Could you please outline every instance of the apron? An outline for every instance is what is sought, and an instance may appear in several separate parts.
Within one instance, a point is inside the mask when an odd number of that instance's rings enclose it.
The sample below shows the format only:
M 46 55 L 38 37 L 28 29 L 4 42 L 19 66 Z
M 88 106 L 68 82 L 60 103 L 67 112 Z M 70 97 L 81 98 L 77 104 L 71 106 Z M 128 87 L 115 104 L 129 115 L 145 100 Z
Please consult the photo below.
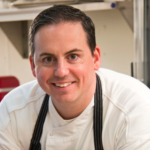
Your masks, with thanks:
M 94 109 L 93 118 L 94 136 L 94 140 L 95 150 L 103 150 L 102 139 L 102 130 L 103 112 L 103 107 L 102 92 L 102 88 L 100 79 L 98 75 L 96 73 L 96 90 L 94 96 Z M 31 141 L 29 150 L 41 150 L 41 146 L 40 141 L 43 129 L 43 127 L 48 110 L 49 95 L 47 93 L 45 97 L 36 122 L 34 130 Z

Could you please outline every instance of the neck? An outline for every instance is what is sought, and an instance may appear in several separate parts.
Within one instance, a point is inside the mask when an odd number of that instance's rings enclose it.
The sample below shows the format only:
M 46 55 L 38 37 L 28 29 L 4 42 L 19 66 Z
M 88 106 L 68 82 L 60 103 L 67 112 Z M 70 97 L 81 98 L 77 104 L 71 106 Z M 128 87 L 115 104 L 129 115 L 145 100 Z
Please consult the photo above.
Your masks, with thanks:
M 56 104 L 52 101 L 55 108 L 61 117 L 66 120 L 72 119 L 78 117 L 86 108 L 90 103 L 92 100 L 93 96 L 91 97 L 90 98 L 90 99 L 82 104 L 80 102 L 70 103 L 60 104 L 58 105 Z

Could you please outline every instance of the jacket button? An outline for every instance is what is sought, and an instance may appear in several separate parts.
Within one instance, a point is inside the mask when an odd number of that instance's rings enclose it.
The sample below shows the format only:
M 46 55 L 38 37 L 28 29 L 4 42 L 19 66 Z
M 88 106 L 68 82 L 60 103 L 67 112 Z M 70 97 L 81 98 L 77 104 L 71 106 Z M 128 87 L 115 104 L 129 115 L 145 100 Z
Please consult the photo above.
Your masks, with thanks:
M 53 132 L 50 132 L 50 136 L 53 136 Z

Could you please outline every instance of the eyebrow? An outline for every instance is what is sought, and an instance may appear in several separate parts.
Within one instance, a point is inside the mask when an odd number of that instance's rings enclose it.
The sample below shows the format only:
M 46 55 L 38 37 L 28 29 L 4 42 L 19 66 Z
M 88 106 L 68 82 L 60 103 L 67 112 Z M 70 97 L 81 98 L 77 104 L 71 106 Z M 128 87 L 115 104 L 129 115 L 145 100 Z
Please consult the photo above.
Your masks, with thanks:
M 43 52 L 45 53 L 41 53 L 40 56 L 40 57 L 46 55 L 56 56 L 54 54 Z
M 73 52 L 82 52 L 82 50 L 80 49 L 74 49 L 72 50 L 71 50 L 65 53 L 65 55 L 69 54 Z
M 74 52 L 82 52 L 82 50 L 80 49 L 74 49 L 72 50 L 71 50 L 65 53 L 65 55 L 67 55 Z M 51 53 L 47 53 L 45 52 L 41 54 L 40 53 L 40 57 L 46 55 L 55 56 L 55 55 Z

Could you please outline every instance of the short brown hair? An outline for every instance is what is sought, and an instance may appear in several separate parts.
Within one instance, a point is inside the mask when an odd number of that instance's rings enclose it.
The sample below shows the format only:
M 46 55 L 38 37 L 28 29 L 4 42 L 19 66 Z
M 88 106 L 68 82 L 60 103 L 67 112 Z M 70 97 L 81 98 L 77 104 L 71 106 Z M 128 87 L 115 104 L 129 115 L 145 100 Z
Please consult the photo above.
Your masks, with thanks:
M 35 47 L 34 42 L 34 37 L 39 28 L 45 25 L 52 24 L 57 24 L 63 22 L 81 22 L 81 24 L 87 36 L 87 44 L 88 44 L 91 51 L 92 55 L 96 45 L 95 34 L 95 29 L 94 24 L 90 18 L 83 12 L 82 11 L 71 6 L 63 5 L 58 5 L 51 7 L 41 12 L 34 20 L 30 28 L 29 37 L 29 42 L 31 49 L 31 56 L 34 56 Z

